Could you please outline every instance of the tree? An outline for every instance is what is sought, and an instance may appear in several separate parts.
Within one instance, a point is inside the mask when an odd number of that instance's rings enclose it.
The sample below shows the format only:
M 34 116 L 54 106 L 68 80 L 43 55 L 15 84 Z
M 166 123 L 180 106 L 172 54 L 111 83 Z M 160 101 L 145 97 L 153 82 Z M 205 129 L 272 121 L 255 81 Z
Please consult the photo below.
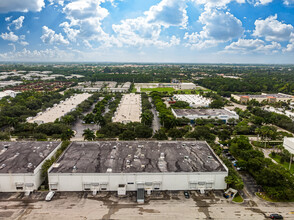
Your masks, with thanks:
M 70 140 L 73 136 L 74 138 L 74 131 L 71 129 L 67 129 L 66 131 L 61 134 L 61 140 L 64 141 Z
M 150 127 L 140 124 L 136 126 L 135 125 L 134 131 L 137 138 L 150 138 L 152 135 L 153 131 Z
M 217 100 L 212 101 L 210 105 L 209 104 L 210 108 L 215 108 L 216 109 L 224 107 L 224 103 L 221 99 L 217 99 Z
M 130 130 L 128 130 L 124 131 L 121 135 L 120 133 L 119 138 L 121 140 L 135 140 L 136 136 L 136 133 L 135 132 Z
M 96 138 L 95 137 L 94 131 L 93 131 L 88 128 L 89 129 L 85 129 L 83 132 L 83 134 L 84 140 L 91 141 L 92 141 Z
M 153 138 L 157 139 L 158 140 L 167 140 L 168 138 L 166 134 L 164 129 L 162 128 L 160 129 L 154 134 Z

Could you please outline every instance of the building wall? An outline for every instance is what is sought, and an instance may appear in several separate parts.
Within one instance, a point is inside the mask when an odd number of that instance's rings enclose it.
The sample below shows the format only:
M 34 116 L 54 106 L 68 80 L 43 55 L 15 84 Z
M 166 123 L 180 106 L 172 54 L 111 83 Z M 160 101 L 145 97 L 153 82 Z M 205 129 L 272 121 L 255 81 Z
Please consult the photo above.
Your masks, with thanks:
M 154 190 L 188 190 L 207 189 L 205 190 L 214 189 L 219 190 L 226 189 L 225 177 L 228 176 L 228 171 L 222 172 L 208 172 L 186 173 L 123 173 L 119 174 L 111 173 L 98 174 L 76 173 L 49 173 L 49 182 L 50 190 L 67 191 L 85 191 L 85 186 L 92 191 L 96 190 L 99 191 L 106 186 L 106 191 L 118 191 L 118 184 L 126 184 L 127 191 L 135 191 L 139 188 L 142 188 Z
M 43 180 L 41 176 L 41 169 L 43 164 L 46 160 L 51 158 L 60 147 L 61 143 L 35 168 L 34 173 L 22 173 L 18 174 L 14 173 L 0 173 L 0 192 L 23 192 L 27 190 L 34 191 L 32 190 L 37 190 L 41 184 Z M 20 190 L 22 189 L 17 190 L 16 188 L 16 184 L 22 184 L 24 189 Z M 26 186 L 26 184 L 33 184 L 33 186 Z
M 221 115 L 220 115 L 216 117 L 208 115 L 188 115 L 184 117 L 190 119 L 188 120 L 204 119 L 214 119 L 218 120 L 216 119 L 223 120 L 226 124 L 228 121 L 228 120 L 232 118 L 238 120 L 239 118 L 240 117 L 236 114 L 235 116 Z M 177 115 L 175 111 L 172 108 L 172 111 L 173 115 L 177 118 L 182 118 L 182 116 Z

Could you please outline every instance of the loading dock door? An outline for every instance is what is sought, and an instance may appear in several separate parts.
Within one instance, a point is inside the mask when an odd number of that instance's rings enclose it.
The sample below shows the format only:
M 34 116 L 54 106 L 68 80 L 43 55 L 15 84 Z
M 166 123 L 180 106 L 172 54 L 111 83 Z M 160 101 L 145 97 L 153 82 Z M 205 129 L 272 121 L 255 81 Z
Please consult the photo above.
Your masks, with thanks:
M 145 192 L 143 188 L 139 188 L 138 190 L 137 188 L 137 202 L 142 204 L 143 202 L 144 204 L 144 194 Z

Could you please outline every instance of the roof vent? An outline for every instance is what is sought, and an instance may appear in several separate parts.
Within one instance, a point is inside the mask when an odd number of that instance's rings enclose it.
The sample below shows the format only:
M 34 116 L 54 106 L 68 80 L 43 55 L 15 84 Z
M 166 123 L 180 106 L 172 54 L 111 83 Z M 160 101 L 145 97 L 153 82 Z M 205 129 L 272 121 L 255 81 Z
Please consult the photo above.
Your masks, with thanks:
M 164 152 L 160 153 L 160 159 L 164 159 L 165 157 L 164 153 L 162 153 Z
M 113 149 L 117 149 L 117 146 L 116 145 L 111 148 Z
M 107 171 L 107 173 L 112 173 L 112 168 L 108 168 Z
M 2 169 L 6 167 L 6 164 L 2 164 L 0 167 L 0 169 Z
M 214 158 L 211 156 L 206 157 L 209 159 L 210 159 Z
M 32 163 L 28 163 L 28 166 L 26 167 L 31 168 L 33 167 L 33 164 Z
M 4 149 L 6 149 L 6 151 L 9 147 L 9 145 L 4 145 Z
M 189 158 L 189 156 L 184 156 L 184 157 L 187 161 Z
M 73 166 L 73 168 L 72 172 L 76 172 L 77 168 L 76 166 Z
M 39 155 L 41 158 L 44 158 L 44 156 L 42 152 L 40 152 Z

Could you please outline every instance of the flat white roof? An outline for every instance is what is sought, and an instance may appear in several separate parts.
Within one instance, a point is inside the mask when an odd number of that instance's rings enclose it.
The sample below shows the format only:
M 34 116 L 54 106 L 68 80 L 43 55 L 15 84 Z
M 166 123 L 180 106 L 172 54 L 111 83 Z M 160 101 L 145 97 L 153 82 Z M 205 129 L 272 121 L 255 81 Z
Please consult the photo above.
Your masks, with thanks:
M 284 142 L 283 144 L 284 148 L 290 152 L 292 154 L 294 154 L 294 138 L 290 138 L 286 137 L 284 138 Z
M 132 122 L 140 122 L 141 110 L 141 95 L 133 93 L 129 94 L 125 94 L 122 98 L 121 101 L 113 118 L 113 122 L 119 122 L 123 123 Z
M 91 95 L 92 94 L 84 93 L 82 94 L 77 94 L 68 99 L 64 101 L 62 101 L 56 106 L 55 106 L 40 114 L 40 113 L 35 117 L 31 118 L 33 119 L 28 120 L 29 123 L 34 123 L 34 122 L 38 123 L 39 122 L 46 123 L 53 122 L 57 119 L 65 115 L 74 109 L 82 102 L 89 98 Z
M 208 106 L 211 102 L 211 100 L 200 95 L 192 95 L 176 94 L 178 95 L 174 95 L 173 98 L 178 101 L 184 101 L 188 103 L 189 103 L 190 106 Z

